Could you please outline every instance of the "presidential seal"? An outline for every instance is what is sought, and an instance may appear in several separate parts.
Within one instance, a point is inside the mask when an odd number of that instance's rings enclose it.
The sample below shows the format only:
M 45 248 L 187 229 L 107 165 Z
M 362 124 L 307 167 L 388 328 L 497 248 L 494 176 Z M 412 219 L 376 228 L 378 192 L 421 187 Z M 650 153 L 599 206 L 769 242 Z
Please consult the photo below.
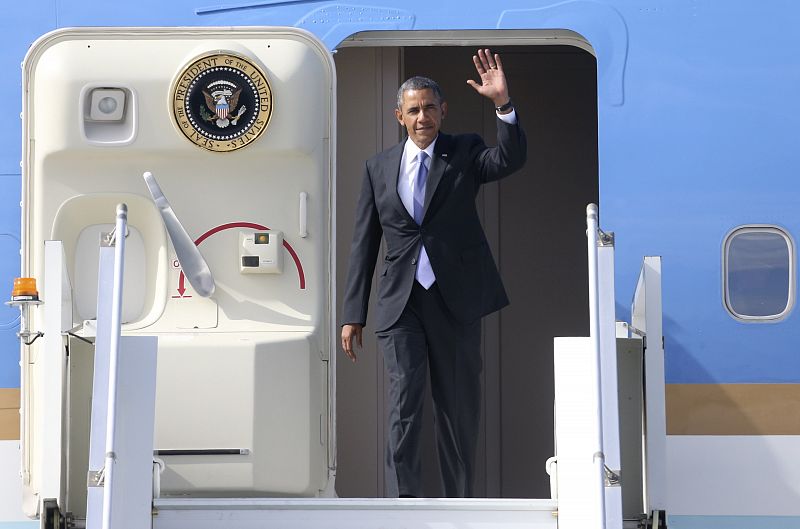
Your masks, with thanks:
M 219 53 L 198 58 L 186 67 L 179 75 L 173 89 L 172 98 L 173 114 L 179 129 L 193 143 L 205 149 L 216 152 L 228 152 L 247 146 L 258 138 L 268 126 L 272 110 L 272 93 L 266 76 L 253 62 L 244 57 L 231 53 Z

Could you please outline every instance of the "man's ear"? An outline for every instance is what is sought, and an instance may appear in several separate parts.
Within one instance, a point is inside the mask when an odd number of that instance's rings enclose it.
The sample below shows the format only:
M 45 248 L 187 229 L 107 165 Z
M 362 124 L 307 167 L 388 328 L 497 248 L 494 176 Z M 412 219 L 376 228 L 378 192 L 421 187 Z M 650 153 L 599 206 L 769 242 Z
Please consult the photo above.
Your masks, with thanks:
M 445 101 L 441 103 L 442 113 L 442 118 L 446 117 L 447 113 L 448 106 L 446 101 Z
M 405 125 L 404 124 L 402 117 L 402 113 L 399 109 L 395 109 L 395 112 L 396 118 L 401 125 Z

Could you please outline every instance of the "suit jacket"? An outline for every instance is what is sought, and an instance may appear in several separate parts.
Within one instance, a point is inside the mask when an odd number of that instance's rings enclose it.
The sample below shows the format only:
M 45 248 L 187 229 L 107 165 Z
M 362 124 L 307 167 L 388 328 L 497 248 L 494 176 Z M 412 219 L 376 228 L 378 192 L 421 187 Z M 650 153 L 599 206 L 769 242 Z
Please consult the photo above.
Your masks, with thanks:
M 508 304 L 508 299 L 476 211 L 475 199 L 481 185 L 508 176 L 524 164 L 527 154 L 526 137 L 519 124 L 510 125 L 497 118 L 497 147 L 489 148 L 477 134 L 451 135 L 440 133 L 437 139 L 428 174 L 422 224 L 418 225 L 405 208 L 397 192 L 400 165 L 404 142 L 384 151 L 367 161 L 362 187 L 356 210 L 355 228 L 344 295 L 342 322 L 365 325 L 372 280 L 381 239 L 386 241 L 386 256 L 379 271 L 375 328 L 378 332 L 388 329 L 401 315 L 413 286 L 420 245 L 424 243 L 441 294 L 448 308 L 461 323 L 468 324 Z

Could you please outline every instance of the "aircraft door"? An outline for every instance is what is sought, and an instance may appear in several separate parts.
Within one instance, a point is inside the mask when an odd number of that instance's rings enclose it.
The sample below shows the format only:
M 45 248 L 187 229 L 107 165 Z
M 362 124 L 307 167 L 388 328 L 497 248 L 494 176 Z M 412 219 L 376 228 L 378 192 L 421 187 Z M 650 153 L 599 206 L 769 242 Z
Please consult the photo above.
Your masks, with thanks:
M 292 28 L 87 28 L 62 30 L 43 36 L 31 49 L 24 62 L 23 275 L 44 279 L 44 240 L 63 241 L 67 274 L 73 287 L 73 324 L 83 334 L 94 315 L 98 240 L 119 201 L 128 204 L 129 228 L 123 308 L 123 333 L 159 336 L 155 448 L 167 464 L 160 485 L 163 495 L 314 496 L 331 491 L 334 460 L 332 382 L 333 318 L 332 247 L 335 80 L 330 52 L 309 33 Z M 66 376 L 60 362 L 47 360 L 34 345 L 23 351 L 25 404 L 25 492 L 29 515 L 41 496 L 63 497 L 62 469 L 43 468 L 36 448 L 42 439 L 58 438 L 62 445 L 88 443 L 88 431 L 66 440 L 64 417 L 56 417 L 37 399 L 46 371 Z M 192 288 L 141 175 L 152 171 L 181 223 L 207 262 L 216 284 L 213 294 Z M 41 325 L 43 312 L 33 312 L 31 326 Z

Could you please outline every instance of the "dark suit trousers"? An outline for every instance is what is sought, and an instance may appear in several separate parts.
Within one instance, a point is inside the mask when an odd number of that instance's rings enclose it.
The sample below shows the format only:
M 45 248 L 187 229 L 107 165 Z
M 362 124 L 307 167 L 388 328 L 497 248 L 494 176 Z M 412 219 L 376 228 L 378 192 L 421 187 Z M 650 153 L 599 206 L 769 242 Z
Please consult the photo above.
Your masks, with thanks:
M 434 419 L 441 475 L 446 497 L 471 497 L 473 493 L 474 463 L 480 417 L 480 374 L 482 367 L 480 352 L 480 319 L 469 325 L 459 324 L 446 307 L 436 283 L 427 291 L 415 281 L 408 301 L 398 321 L 387 330 L 378 333 L 378 343 L 383 353 L 389 380 L 389 428 L 385 460 L 386 495 L 390 497 L 401 495 L 422 496 L 420 455 L 422 415 L 428 369 L 430 374 L 434 411 Z

